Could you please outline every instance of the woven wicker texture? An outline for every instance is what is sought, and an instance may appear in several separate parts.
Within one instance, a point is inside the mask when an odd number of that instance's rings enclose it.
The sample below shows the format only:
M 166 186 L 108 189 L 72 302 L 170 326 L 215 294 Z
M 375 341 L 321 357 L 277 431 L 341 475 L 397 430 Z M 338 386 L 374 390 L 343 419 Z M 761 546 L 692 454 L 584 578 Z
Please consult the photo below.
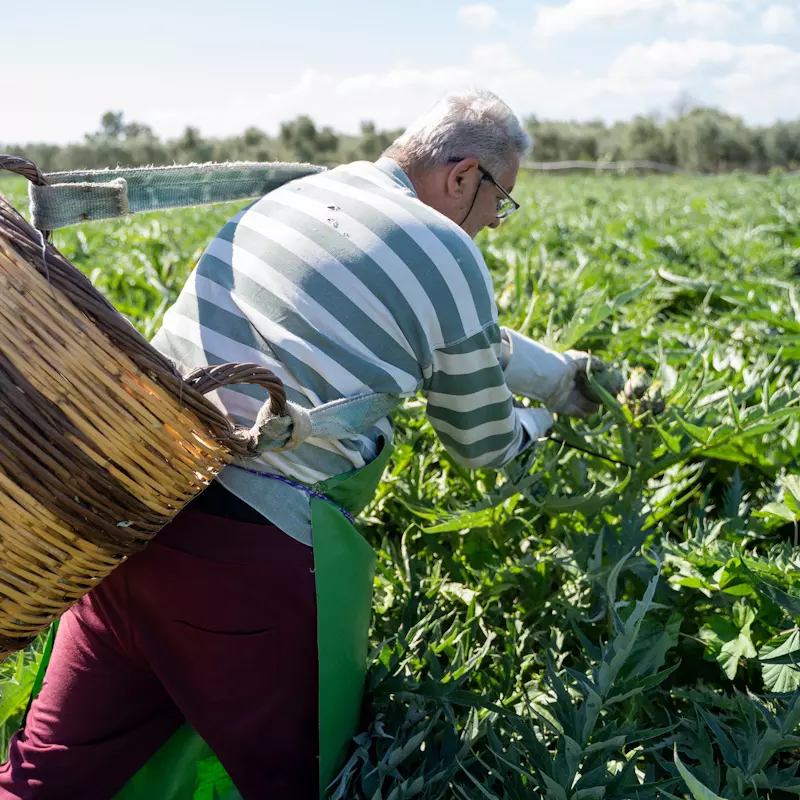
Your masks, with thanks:
M 233 455 L 247 456 L 256 453 L 256 438 L 251 430 L 235 426 L 203 394 L 231 383 L 254 383 L 268 389 L 274 414 L 285 412 L 285 393 L 278 379 L 262 366 L 228 364 L 200 370 L 184 377 L 133 328 L 82 274 L 17 213 L 0 194 L 0 659 L 23 647 L 125 559 L 142 548 L 192 498 L 202 491 Z M 37 181 L 42 174 L 32 165 L 0 156 L 0 164 Z

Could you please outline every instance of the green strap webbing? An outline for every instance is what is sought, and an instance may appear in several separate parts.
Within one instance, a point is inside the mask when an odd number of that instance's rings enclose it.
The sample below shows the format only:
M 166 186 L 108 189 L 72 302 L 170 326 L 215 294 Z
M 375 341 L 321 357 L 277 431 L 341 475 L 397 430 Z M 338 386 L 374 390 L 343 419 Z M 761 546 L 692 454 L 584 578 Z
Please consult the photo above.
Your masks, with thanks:
M 120 217 L 137 212 L 201 205 L 260 197 L 292 180 L 322 171 L 324 167 L 298 163 L 279 163 L 232 162 L 174 166 L 47 173 L 45 177 L 49 185 L 29 187 L 31 222 L 40 230 L 48 231 L 87 221 Z

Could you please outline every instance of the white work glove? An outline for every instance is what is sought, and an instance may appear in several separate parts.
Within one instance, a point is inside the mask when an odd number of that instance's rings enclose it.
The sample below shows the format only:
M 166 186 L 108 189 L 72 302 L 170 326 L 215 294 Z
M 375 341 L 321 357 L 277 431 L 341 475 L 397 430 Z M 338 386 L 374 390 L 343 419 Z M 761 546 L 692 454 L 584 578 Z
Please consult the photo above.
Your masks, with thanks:
M 532 440 L 535 441 L 548 437 L 554 425 L 554 419 L 552 414 L 547 410 L 543 408 L 535 408 L 517 407 L 516 412 L 523 428 Z
M 544 404 L 549 411 L 570 416 L 585 418 L 598 409 L 599 405 L 584 394 L 576 377 L 585 371 L 590 360 L 592 371 L 601 371 L 606 368 L 600 359 L 581 351 L 556 352 L 510 329 L 502 328 L 503 352 L 500 360 L 504 370 L 507 384 L 512 393 L 532 398 Z

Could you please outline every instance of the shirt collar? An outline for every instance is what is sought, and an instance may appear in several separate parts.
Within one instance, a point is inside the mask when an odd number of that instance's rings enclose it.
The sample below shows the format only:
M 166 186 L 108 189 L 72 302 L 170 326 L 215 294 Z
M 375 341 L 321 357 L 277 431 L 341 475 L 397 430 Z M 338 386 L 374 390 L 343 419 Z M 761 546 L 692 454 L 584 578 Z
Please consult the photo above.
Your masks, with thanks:
M 382 157 L 373 163 L 377 168 L 399 181 L 411 192 L 414 197 L 418 197 L 413 185 L 406 172 L 400 167 L 396 161 L 388 157 Z

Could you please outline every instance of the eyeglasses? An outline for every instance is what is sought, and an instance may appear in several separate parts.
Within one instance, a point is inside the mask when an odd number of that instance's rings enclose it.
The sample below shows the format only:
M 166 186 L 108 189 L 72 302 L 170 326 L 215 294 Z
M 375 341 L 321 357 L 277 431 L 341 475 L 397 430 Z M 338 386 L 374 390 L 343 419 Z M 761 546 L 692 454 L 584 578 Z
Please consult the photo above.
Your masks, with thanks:
M 489 181 L 504 195 L 496 200 L 496 219 L 504 219 L 521 207 L 511 196 L 493 177 L 489 171 L 484 168 L 479 163 L 478 168 L 485 179 Z
M 520 208 L 520 204 L 515 201 L 511 196 L 494 178 L 489 171 L 479 164 L 478 169 L 483 177 L 482 180 L 488 180 L 495 188 L 501 192 L 503 196 L 497 199 L 496 204 L 496 213 L 495 215 L 497 219 L 504 219 Z M 448 159 L 448 163 L 457 163 L 465 159 L 462 157 L 453 157 Z

